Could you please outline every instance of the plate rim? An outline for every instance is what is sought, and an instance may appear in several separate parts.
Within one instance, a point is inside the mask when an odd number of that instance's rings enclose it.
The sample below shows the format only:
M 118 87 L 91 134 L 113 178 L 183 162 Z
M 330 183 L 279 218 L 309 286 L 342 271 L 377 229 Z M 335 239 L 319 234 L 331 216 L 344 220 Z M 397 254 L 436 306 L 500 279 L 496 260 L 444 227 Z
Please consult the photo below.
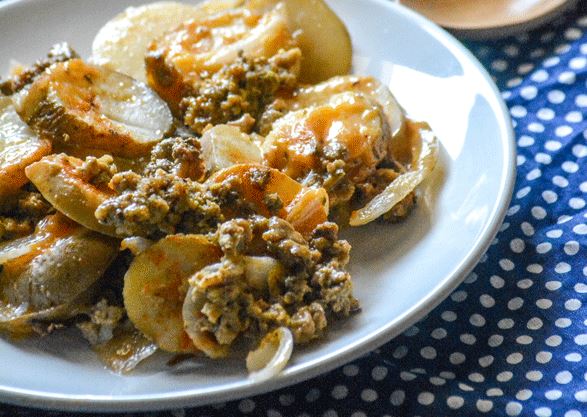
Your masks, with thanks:
M 515 136 L 509 111 L 497 87 L 488 72 L 472 53 L 453 36 L 435 23 L 405 6 L 389 0 L 361 0 L 375 3 L 393 10 L 435 37 L 454 54 L 467 59 L 476 69 L 492 91 L 495 102 L 491 107 L 496 107 L 500 136 L 504 146 L 502 158 L 504 163 L 501 173 L 502 177 L 496 204 L 478 238 L 467 254 L 427 296 L 411 307 L 402 315 L 368 335 L 336 351 L 306 363 L 294 372 L 288 372 L 268 381 L 241 386 L 242 382 L 225 385 L 222 389 L 202 389 L 150 395 L 125 395 L 116 397 L 89 395 L 68 395 L 43 392 L 0 385 L 0 401 L 21 406 L 53 410 L 94 412 L 147 411 L 200 406 L 237 399 L 277 390 L 323 374 L 347 363 L 385 344 L 425 316 L 446 298 L 465 278 L 477 264 L 490 245 L 502 224 L 511 200 L 516 180 L 516 149 Z M 24 7 L 28 4 L 41 3 L 50 0 L 5 0 L 0 6 L 0 14 L 13 7 Z

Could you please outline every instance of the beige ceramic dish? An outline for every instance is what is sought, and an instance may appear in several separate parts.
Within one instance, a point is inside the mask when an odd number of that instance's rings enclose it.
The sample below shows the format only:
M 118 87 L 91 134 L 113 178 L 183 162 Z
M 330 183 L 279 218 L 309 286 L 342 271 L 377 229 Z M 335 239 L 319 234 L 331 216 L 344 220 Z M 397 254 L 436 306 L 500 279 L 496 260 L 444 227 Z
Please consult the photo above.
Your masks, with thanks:
M 401 3 L 415 10 L 458 35 L 469 38 L 482 39 L 503 37 L 529 30 L 547 22 L 575 5 L 578 0 L 400 0 Z

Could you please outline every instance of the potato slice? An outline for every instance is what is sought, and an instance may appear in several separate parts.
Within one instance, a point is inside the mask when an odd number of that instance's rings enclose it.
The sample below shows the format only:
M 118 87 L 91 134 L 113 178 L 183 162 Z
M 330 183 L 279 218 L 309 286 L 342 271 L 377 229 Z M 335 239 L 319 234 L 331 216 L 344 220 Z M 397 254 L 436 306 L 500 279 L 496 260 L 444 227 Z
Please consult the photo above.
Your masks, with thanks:
M 116 236 L 114 227 L 100 224 L 94 214 L 98 206 L 107 199 L 116 194 L 105 185 L 99 187 L 86 181 L 77 169 L 82 166 L 83 161 L 64 154 L 58 154 L 46 157 L 26 168 L 26 173 L 28 177 L 47 201 L 59 211 L 71 219 L 89 229 L 111 236 Z
M 222 255 L 221 249 L 209 242 L 203 235 L 171 235 L 161 240 L 137 256 L 131 265 L 125 276 L 123 293 L 125 306 L 129 317 L 135 326 L 162 349 L 171 352 L 193 352 L 197 350 L 184 330 L 182 308 L 188 287 L 188 278 L 202 268 L 212 263 L 218 262 Z
M 350 36 L 346 27 L 340 19 L 328 6 L 323 0 L 282 0 L 286 7 L 288 15 L 288 22 L 290 29 L 295 35 L 296 41 L 302 52 L 303 59 L 300 77 L 300 82 L 314 84 L 338 75 L 344 75 L 350 72 L 352 64 L 352 45 Z M 274 7 L 280 0 L 248 0 L 246 6 L 255 10 Z
M 275 169 L 256 164 L 240 164 L 220 171 L 208 181 L 218 183 L 234 177 L 242 182 L 237 190 L 244 200 L 253 204 L 259 214 L 266 216 L 276 215 L 289 221 L 297 231 L 307 236 L 317 225 L 327 221 L 329 206 L 327 192 L 322 188 L 313 188 L 305 187 L 285 174 Z M 277 196 L 281 202 L 281 208 L 275 212 L 269 208 L 267 197 L 272 195 Z
M 190 20 L 153 41 L 149 46 L 145 60 L 148 83 L 170 106 L 174 114 L 181 115 L 179 104 L 183 98 L 191 93 L 201 80 L 203 74 L 210 74 L 219 71 L 224 65 L 234 63 L 242 53 L 247 58 L 269 58 L 275 55 L 281 50 L 288 50 L 296 46 L 288 27 L 285 7 L 280 4 L 265 13 L 260 13 L 246 9 L 233 9 L 199 18 Z
M 15 95 L 14 99 L 16 110 L 23 120 L 38 131 L 41 137 L 66 146 L 102 150 L 117 156 L 134 157 L 148 154 L 153 145 L 162 139 L 173 127 L 172 116 L 166 104 L 147 86 L 125 75 L 103 68 L 87 64 L 77 58 L 66 62 L 55 64 L 32 84 Z
M 240 129 L 234 126 L 222 125 L 217 125 L 205 132 L 200 140 L 202 148 L 202 155 L 208 172 L 212 173 L 237 164 L 248 163 L 262 163 L 262 158 L 260 149 L 253 141 L 250 136 L 240 131 Z
M 128 75 L 142 82 L 146 82 L 145 64 L 144 60 L 148 45 L 153 40 L 187 20 L 204 17 L 208 14 L 239 5 L 243 0 L 210 0 L 195 6 L 169 1 L 152 3 L 136 7 L 130 7 L 116 16 L 102 27 L 93 40 L 91 62 Z
M 55 214 L 47 217 L 38 225 L 35 234 L 0 245 L 0 316 L 0 328 L 20 330 L 32 319 L 66 318 L 78 313 L 77 309 L 70 308 L 99 280 L 118 253 L 118 241 L 88 230 L 59 214 Z
M 7 97 L 0 97 L 0 200 L 9 195 L 16 193 L 28 180 L 25 174 L 25 170 L 26 166 L 40 159 L 51 152 L 51 143 L 46 140 L 41 140 L 20 118 L 16 112 L 11 99 Z

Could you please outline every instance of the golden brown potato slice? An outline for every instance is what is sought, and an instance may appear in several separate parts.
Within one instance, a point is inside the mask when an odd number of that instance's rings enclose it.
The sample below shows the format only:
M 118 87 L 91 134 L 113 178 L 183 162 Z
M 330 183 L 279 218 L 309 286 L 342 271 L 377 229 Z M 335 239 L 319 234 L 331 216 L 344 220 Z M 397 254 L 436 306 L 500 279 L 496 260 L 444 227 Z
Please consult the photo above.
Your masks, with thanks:
M 14 99 L 16 110 L 24 121 L 37 130 L 41 137 L 66 146 L 106 151 L 114 155 L 126 157 L 135 157 L 144 155 L 173 128 L 172 116 L 166 104 L 147 86 L 127 76 L 105 68 L 87 64 L 77 58 L 66 62 L 55 64 L 32 84 L 15 95 Z
M 202 73 L 215 73 L 225 65 L 235 62 L 240 54 L 250 58 L 270 58 L 282 49 L 287 50 L 295 46 L 292 36 L 288 28 L 287 18 L 284 5 L 279 5 L 265 13 L 261 13 L 242 8 L 232 9 L 219 13 L 211 14 L 201 18 L 190 20 L 153 41 L 149 46 L 145 61 L 149 85 L 168 103 L 175 114 L 179 114 L 179 104 L 182 98 L 189 94 L 201 79 Z
M 169 1 L 157 2 L 135 7 L 130 7 L 116 16 L 104 25 L 97 34 L 92 45 L 92 51 L 91 62 L 128 75 L 142 82 L 146 82 L 145 64 L 144 60 L 148 45 L 153 40 L 187 20 L 204 17 L 209 14 L 240 5 L 243 0 L 211 0 L 195 5 L 191 5 Z
M 303 59 L 300 77 L 300 82 L 314 84 L 338 75 L 344 75 L 349 73 L 352 65 L 352 45 L 350 36 L 346 27 L 340 19 L 328 6 L 323 0 L 248 0 L 245 6 L 254 10 L 265 9 L 273 7 L 281 1 L 286 6 L 290 31 L 295 34 L 296 41 L 302 52 Z
M 240 164 L 220 171 L 208 181 L 218 183 L 234 177 L 240 179 L 240 184 L 237 190 L 241 197 L 248 203 L 252 203 L 259 214 L 266 216 L 276 215 L 289 221 L 297 231 L 305 235 L 311 233 L 317 225 L 327 221 L 329 206 L 327 192 L 322 188 L 311 188 L 305 187 L 279 170 L 256 164 Z M 268 206 L 270 196 L 277 196 L 282 206 L 276 212 Z
M 161 240 L 137 256 L 131 265 L 125 276 L 123 293 L 125 306 L 129 317 L 135 326 L 162 349 L 169 352 L 193 352 L 197 350 L 184 330 L 182 308 L 188 287 L 188 278 L 202 268 L 212 263 L 218 262 L 222 255 L 221 249 L 209 242 L 205 237 L 198 235 L 171 235 Z
M 88 230 L 59 214 L 54 214 L 41 221 L 32 235 L 0 245 L 0 307 L 0 329 L 22 333 L 29 325 L 32 319 L 65 319 L 79 313 L 76 302 L 96 284 L 118 253 L 118 241 Z
M 25 168 L 30 164 L 40 159 L 51 152 L 51 145 L 49 141 L 39 139 L 37 135 L 22 121 L 16 112 L 10 98 L 6 97 L 0 97 L 0 200 L 9 195 L 16 193 L 28 180 L 25 174 Z
M 113 196 L 114 192 L 104 184 L 98 185 L 89 182 L 80 171 L 84 161 L 64 154 L 50 155 L 27 167 L 26 173 L 31 182 L 35 185 L 44 198 L 59 211 L 71 219 L 91 230 L 112 236 L 116 236 L 115 227 L 100 224 L 94 214 L 98 206 L 107 199 Z

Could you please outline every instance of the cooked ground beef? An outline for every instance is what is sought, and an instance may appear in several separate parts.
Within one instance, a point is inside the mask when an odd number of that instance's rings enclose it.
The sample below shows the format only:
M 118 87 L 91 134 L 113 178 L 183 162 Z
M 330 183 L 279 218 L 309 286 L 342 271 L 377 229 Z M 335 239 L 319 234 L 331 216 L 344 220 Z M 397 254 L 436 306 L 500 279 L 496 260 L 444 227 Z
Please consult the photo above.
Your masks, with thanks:
M 60 43 L 53 46 L 48 53 L 47 57 L 38 61 L 30 67 L 0 83 L 0 93 L 7 95 L 11 95 L 19 91 L 27 85 L 31 83 L 46 69 L 56 63 L 61 62 L 80 57 L 67 43 Z
M 184 98 L 180 105 L 185 124 L 200 136 L 208 125 L 225 124 L 231 122 L 238 122 L 241 127 L 252 129 L 265 110 L 266 106 L 274 101 L 275 95 L 293 91 L 297 83 L 301 53 L 299 49 L 295 48 L 277 55 L 269 59 L 261 58 L 250 59 L 242 56 L 233 63 L 225 66 L 221 71 L 203 79 L 192 96 Z
M 113 338 L 115 329 L 121 324 L 124 317 L 126 316 L 124 307 L 110 305 L 106 299 L 102 299 L 93 306 L 89 315 L 89 320 L 77 323 L 77 327 L 81 330 L 83 336 L 93 346 L 105 343 Z
M 36 225 L 39 221 L 53 210 L 49 203 L 36 190 L 32 191 L 23 191 L 13 196 L 8 198 L 0 203 L 0 241 L 13 239 L 27 235 L 33 232 Z
M 78 175 L 86 182 L 98 186 L 108 184 L 113 176 L 117 172 L 117 168 L 111 155 L 105 155 L 99 158 L 92 156 L 88 156 L 80 167 L 76 169 Z
M 145 175 L 152 175 L 158 170 L 162 170 L 169 174 L 175 175 L 182 178 L 187 178 L 198 181 L 202 180 L 206 172 L 205 164 L 201 157 L 201 146 L 199 141 L 192 137 L 175 137 L 161 141 L 155 146 L 151 152 L 151 159 L 145 170 Z
M 212 333 L 221 345 L 231 345 L 240 334 L 257 339 L 278 327 L 285 326 L 291 330 L 297 343 L 306 343 L 321 336 L 328 324 L 328 318 L 345 317 L 358 309 L 358 301 L 353 297 L 351 278 L 345 267 L 349 260 L 350 245 L 346 241 L 338 240 L 338 227 L 333 223 L 325 223 L 317 227 L 309 240 L 304 239 L 286 220 L 275 217 L 268 218 L 253 216 L 248 219 L 234 219 L 221 224 L 215 237 L 225 255 L 221 262 L 201 270 L 189 281 L 198 295 L 206 298 L 200 313 L 196 312 L 198 330 Z M 266 270 L 260 275 L 270 277 L 265 285 L 254 278 L 262 268 L 258 265 L 266 265 Z M 248 264 L 254 259 L 255 272 L 248 272 Z

